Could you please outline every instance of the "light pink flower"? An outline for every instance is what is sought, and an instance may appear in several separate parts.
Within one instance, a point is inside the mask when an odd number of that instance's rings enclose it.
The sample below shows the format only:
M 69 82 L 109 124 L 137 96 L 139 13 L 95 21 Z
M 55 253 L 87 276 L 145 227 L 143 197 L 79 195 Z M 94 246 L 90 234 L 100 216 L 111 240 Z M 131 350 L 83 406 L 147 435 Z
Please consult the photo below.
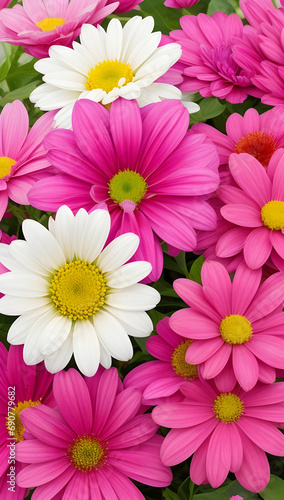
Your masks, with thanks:
M 38 58 L 43 58 L 48 56 L 48 50 L 51 45 L 59 45 L 70 46 L 80 33 L 81 27 L 83 23 L 97 24 L 104 20 L 106 16 L 113 12 L 118 4 L 118 2 L 111 3 L 111 5 L 107 5 L 107 0 L 61 0 L 35 0 L 23 0 L 23 5 L 16 4 L 12 9 L 5 9 L 0 12 L 0 40 L 15 45 L 21 45 L 26 52 L 31 55 Z
M 55 130 L 46 138 L 45 147 L 49 150 L 48 157 L 59 174 L 42 180 L 29 192 L 30 203 L 35 207 L 54 212 L 64 203 L 76 212 L 81 206 L 88 210 L 98 207 L 108 208 L 112 221 L 110 239 L 129 231 L 141 236 L 140 244 L 134 259 L 151 261 L 153 269 L 149 277 L 149 281 L 156 281 L 162 272 L 163 260 L 160 239 L 180 250 L 192 251 L 197 243 L 195 229 L 214 230 L 216 223 L 215 211 L 204 200 L 219 185 L 218 158 L 215 146 L 205 140 L 205 136 L 188 132 L 188 112 L 178 100 L 168 100 L 153 104 L 140 109 L 136 102 L 119 99 L 113 102 L 109 112 L 99 104 L 83 99 L 76 102 L 73 114 L 73 130 Z
M 143 392 L 143 404 L 151 406 L 165 402 L 168 397 L 175 395 L 175 400 L 181 400 L 180 396 L 179 389 L 185 380 L 192 380 L 198 377 L 198 370 L 196 365 L 189 365 L 185 360 L 185 354 L 191 341 L 176 334 L 169 326 L 169 318 L 167 316 L 157 324 L 157 334 L 149 338 L 146 343 L 146 348 L 151 355 L 157 358 L 157 360 L 147 362 L 142 364 L 130 371 L 124 380 L 124 386 L 137 388 Z
M 259 492 L 267 486 L 270 478 L 269 464 L 265 452 L 278 456 L 283 456 L 284 450 L 284 436 L 277 428 L 284 419 L 284 383 L 276 383 L 268 386 L 258 383 L 256 387 L 248 392 L 244 392 L 237 384 L 229 393 L 218 390 L 213 382 L 195 380 L 190 383 L 185 382 L 181 388 L 186 398 L 182 403 L 170 403 L 157 406 L 152 413 L 153 420 L 163 426 L 172 428 L 166 437 L 161 448 L 161 457 L 164 465 L 175 465 L 182 462 L 194 453 L 190 467 L 190 477 L 195 484 L 209 483 L 215 488 L 219 487 L 226 478 L 229 471 L 234 472 L 236 477 L 240 484 L 250 491 Z
M 200 0 L 165 0 L 164 4 L 166 7 L 177 8 L 177 9 L 186 8 L 190 7 L 197 3 Z
M 252 84 L 250 79 L 253 73 L 248 70 L 244 70 L 233 60 L 232 53 L 235 40 L 242 39 L 243 35 L 243 25 L 241 20 L 236 14 L 227 15 L 222 12 L 216 12 L 211 17 L 202 13 L 195 16 L 191 15 L 185 16 L 180 19 L 182 30 L 177 30 L 170 33 L 171 38 L 182 46 L 182 53 L 180 62 L 184 64 L 184 82 L 179 86 L 182 92 L 199 92 L 204 97 L 214 96 L 235 103 L 243 102 L 249 94 L 256 96 L 262 95 Z
M 115 11 L 117 13 L 124 13 L 129 11 L 137 7 L 143 0 L 119 0 L 119 3 L 114 1 L 115 0 L 107 0 L 107 5 L 111 5 L 114 3 L 117 5 Z
M 173 285 L 175 290 L 190 308 L 182 309 L 174 313 L 170 319 L 170 327 L 180 335 L 194 340 L 188 348 L 185 359 L 189 364 L 199 364 L 199 374 L 206 379 L 214 378 L 218 387 L 227 391 L 233 388 L 237 380 L 243 389 L 247 391 L 253 388 L 258 380 L 265 383 L 272 383 L 275 379 L 275 368 L 283 368 L 284 358 L 284 340 L 283 336 L 284 314 L 281 310 L 284 299 L 284 273 L 276 273 L 260 284 L 262 274 L 261 269 L 251 270 L 243 262 L 238 266 L 232 283 L 229 274 L 220 263 L 213 261 L 205 261 L 201 270 L 202 286 L 193 281 L 186 279 L 177 279 Z
M 50 112 L 39 118 L 29 132 L 29 118 L 27 110 L 21 101 L 16 100 L 11 104 L 5 105 L 0 116 L 0 220 L 1 220 L 7 208 L 9 198 L 15 202 L 24 205 L 29 204 L 27 193 L 40 177 L 43 169 L 51 165 L 46 158 L 46 152 L 43 147 L 42 142 L 46 134 L 53 128 L 54 119 L 54 112 Z
M 22 417 L 24 426 L 35 438 L 18 444 L 16 451 L 19 460 L 30 464 L 17 475 L 17 482 L 22 487 L 37 487 L 32 496 L 33 500 L 44 498 L 52 499 L 60 492 L 62 498 L 69 500 L 76 498 L 87 500 L 93 497 L 97 500 L 115 498 L 119 500 L 143 500 L 143 496 L 128 478 L 153 486 L 162 487 L 169 485 L 173 476 L 170 469 L 162 464 L 160 457 L 160 448 L 163 438 L 155 434 L 158 427 L 153 421 L 150 414 L 139 414 L 141 403 L 141 393 L 133 388 L 123 390 L 116 368 L 107 370 L 100 369 L 95 376 L 85 379 L 74 369 L 57 373 L 54 379 L 54 396 L 59 408 L 51 409 L 43 405 L 24 411 Z
M 9 456 L 14 458 L 15 448 L 15 444 L 24 439 L 23 434 L 25 430 L 21 422 L 21 412 L 26 408 L 44 403 L 45 405 L 55 407 L 55 402 L 52 393 L 52 386 L 53 376 L 45 368 L 43 364 L 28 366 L 23 362 L 23 350 L 22 346 L 11 346 L 8 352 L 0 341 L 0 442 L 0 482 L 1 500 L 11 500 L 14 498 L 21 500 L 28 494 L 26 487 L 22 488 L 16 485 L 14 493 L 8 490 L 10 477 L 8 475 L 10 472 Z M 20 471 L 25 466 L 18 461 L 12 465 L 16 467 L 16 473 Z

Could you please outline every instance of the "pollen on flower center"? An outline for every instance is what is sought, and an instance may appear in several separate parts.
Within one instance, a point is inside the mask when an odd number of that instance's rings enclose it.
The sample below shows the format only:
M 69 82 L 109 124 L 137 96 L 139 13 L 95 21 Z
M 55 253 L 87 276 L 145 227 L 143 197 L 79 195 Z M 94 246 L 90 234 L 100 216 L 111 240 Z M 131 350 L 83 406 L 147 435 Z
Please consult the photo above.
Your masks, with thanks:
M 281 230 L 284 226 L 284 201 L 272 200 L 267 203 L 262 207 L 261 212 L 261 217 L 263 222 L 265 226 L 272 230 Z
M 225 342 L 233 344 L 242 344 L 247 341 L 251 338 L 253 333 L 251 324 L 249 320 L 245 317 L 240 315 L 231 315 L 225 317 L 222 321 L 220 325 L 220 331 L 221 335 Z
M 0 158 L 0 179 L 3 179 L 5 176 L 10 174 L 12 166 L 16 164 L 16 160 L 13 159 L 5 156 L 1 157 Z
M 255 131 L 247 134 L 241 138 L 239 140 L 236 144 L 234 149 L 236 153 L 247 153 L 251 155 L 257 159 L 263 166 L 267 166 L 271 158 L 277 147 L 275 139 L 272 134 L 267 134 L 261 131 Z
M 57 26 L 65 24 L 65 20 L 62 18 L 45 18 L 35 23 L 37 27 L 41 29 L 43 31 L 50 31 L 55 30 Z
M 130 64 L 123 63 L 117 60 L 104 60 L 96 65 L 95 67 L 90 69 L 88 73 L 88 77 L 87 81 L 85 85 L 86 89 L 90 91 L 94 89 L 101 89 L 108 93 L 116 87 L 118 87 L 126 85 L 133 80 L 133 73 Z
M 98 440 L 95 436 L 91 434 L 92 435 L 84 435 L 77 437 L 69 447 L 67 453 L 73 466 L 79 470 L 83 472 L 88 472 L 93 469 L 97 469 L 105 462 L 106 454 L 106 446 Z
M 80 260 L 76 260 L 66 264 L 54 275 L 50 289 L 51 298 L 56 308 L 63 315 L 68 316 L 71 320 L 86 319 L 93 315 L 103 306 L 107 289 L 105 278 L 97 266 Z
M 20 402 L 9 411 L 9 419 L 7 416 L 7 427 L 10 435 L 12 436 L 19 442 L 24 440 L 23 435 L 25 429 L 21 421 L 20 414 L 22 410 L 32 407 L 37 406 L 41 404 L 41 400 L 34 401 L 30 400 L 28 401 L 24 400 L 26 401 Z
M 133 201 L 137 206 L 143 197 L 146 193 L 148 186 L 146 182 L 142 176 L 138 173 L 134 171 L 128 169 L 123 171 L 119 171 L 110 181 L 108 185 L 110 190 L 108 192 L 112 200 L 116 203 L 121 203 L 126 200 Z
M 243 412 L 244 408 L 244 404 L 236 394 L 230 393 L 221 393 L 214 401 L 213 410 L 217 418 L 221 420 L 222 422 L 227 423 L 236 422 L 241 416 Z
M 198 365 L 192 365 L 186 362 L 185 357 L 188 348 L 192 342 L 191 338 L 183 341 L 177 346 L 172 355 L 171 359 L 171 363 L 174 370 L 176 374 L 189 380 L 192 380 L 198 377 Z

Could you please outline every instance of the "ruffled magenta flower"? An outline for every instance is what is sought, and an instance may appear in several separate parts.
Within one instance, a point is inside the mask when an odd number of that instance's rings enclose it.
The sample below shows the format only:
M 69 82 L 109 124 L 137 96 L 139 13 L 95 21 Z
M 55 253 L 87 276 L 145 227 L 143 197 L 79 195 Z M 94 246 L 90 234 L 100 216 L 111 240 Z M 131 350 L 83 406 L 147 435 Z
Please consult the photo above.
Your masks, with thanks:
M 0 12 L 0 40 L 15 45 L 21 45 L 27 53 L 37 58 L 47 57 L 50 45 L 58 45 L 71 46 L 73 41 L 79 36 L 82 23 L 97 24 L 104 20 L 106 16 L 113 12 L 118 4 L 118 1 L 106 6 L 108 0 L 69 0 L 55 0 L 37 0 L 36 5 L 34 0 L 23 0 L 23 5 L 16 4 L 12 9 L 5 9 Z
M 142 1 L 143 0 L 119 0 L 119 2 L 114 2 L 114 0 L 107 0 L 107 5 L 111 5 L 115 3 L 116 5 L 115 13 L 124 13 L 129 11 L 137 7 Z
M 198 2 L 200 0 L 165 0 L 164 5 L 167 7 L 180 9 L 183 8 L 188 8 L 192 6 Z
M 173 287 L 179 295 L 190 307 L 175 312 L 170 319 L 170 327 L 180 335 L 194 340 L 188 348 L 185 358 L 189 364 L 199 364 L 199 373 L 203 378 L 208 379 L 214 378 L 218 387 L 227 391 L 232 389 L 237 381 L 244 390 L 248 391 L 254 387 L 258 380 L 265 383 L 272 383 L 275 379 L 275 368 L 283 368 L 284 358 L 284 340 L 283 335 L 284 313 L 280 311 L 284 300 L 284 273 L 276 273 L 268 278 L 264 283 L 260 285 L 262 275 L 261 269 L 251 270 L 243 263 L 239 264 L 232 283 L 229 274 L 220 263 L 213 261 L 205 261 L 201 270 L 202 286 L 193 281 L 186 279 L 179 279 L 174 282 Z
M 43 405 L 23 412 L 23 424 L 34 438 L 19 444 L 16 449 L 18 459 L 29 465 L 17 475 L 17 481 L 20 487 L 37 487 L 31 498 L 53 498 L 60 492 L 61 498 L 68 500 L 74 498 L 91 499 L 143 500 L 143 496 L 129 478 L 151 486 L 162 487 L 169 485 L 172 478 L 171 470 L 162 464 L 160 457 L 160 449 L 163 437 L 155 434 L 159 427 L 153 422 L 150 414 L 139 414 L 141 403 L 141 393 L 133 388 L 122 390 L 122 386 L 116 369 L 112 368 L 105 371 L 101 370 L 93 377 L 85 379 L 74 369 L 57 373 L 54 379 L 54 396 L 59 408 L 51 409 Z
M 193 380 L 198 377 L 198 367 L 187 363 L 185 359 L 185 355 L 188 348 L 192 341 L 184 338 L 176 334 L 169 326 L 169 318 L 167 316 L 157 324 L 157 335 L 150 337 L 146 343 L 146 348 L 151 355 L 157 358 L 157 360 L 147 362 L 142 364 L 130 371 L 124 380 L 124 386 L 137 388 L 143 392 L 143 404 L 152 406 L 166 401 L 167 397 L 175 395 L 176 400 L 180 398 L 179 389 L 185 380 Z
M 11 104 L 6 104 L 0 116 L 0 220 L 1 220 L 7 208 L 9 198 L 15 202 L 24 205 L 30 204 L 27 197 L 28 190 L 39 180 L 42 169 L 51 166 L 46 157 L 46 152 L 42 144 L 43 139 L 48 132 L 52 129 L 54 121 L 54 112 L 48 113 L 40 118 L 29 132 L 29 118 L 28 113 L 24 105 L 20 101 L 16 100 Z
M 214 383 L 194 379 L 191 383 L 185 382 L 181 388 L 186 398 L 183 402 L 164 404 L 156 407 L 152 413 L 153 420 L 163 426 L 172 428 L 162 444 L 161 451 L 161 457 L 164 465 L 175 465 L 182 462 L 194 453 L 190 467 L 190 477 L 195 484 L 209 483 L 215 488 L 221 485 L 226 478 L 229 471 L 234 472 L 239 483 L 251 492 L 259 492 L 267 486 L 270 478 L 269 464 L 265 452 L 278 456 L 283 456 L 284 450 L 284 435 L 277 428 L 284 421 L 284 383 L 276 383 L 268 386 L 258 383 L 256 387 L 249 392 L 245 392 L 237 385 L 229 392 L 224 392 L 217 389 Z
M 13 491 L 8 489 L 11 485 L 6 482 L 12 480 L 13 472 L 17 473 L 23 468 L 23 464 L 15 460 L 15 446 L 17 442 L 23 441 L 25 429 L 21 420 L 21 413 L 23 409 L 40 405 L 44 403 L 45 407 L 50 406 L 55 407 L 55 402 L 52 393 L 52 386 L 53 376 L 44 367 L 43 363 L 36 366 L 27 366 L 23 360 L 23 348 L 20 346 L 11 346 L 8 352 L 2 343 L 0 343 L 0 451 L 0 482 L 1 500 L 10 500 L 14 498 L 21 500 L 25 497 L 27 493 L 26 488 L 15 486 Z M 12 471 L 11 467 L 16 467 Z
M 177 30 L 170 33 L 171 38 L 182 46 L 182 53 L 180 62 L 184 64 L 184 82 L 179 86 L 182 92 L 199 92 L 204 97 L 214 96 L 228 101 L 232 103 L 239 103 L 244 101 L 248 94 L 259 96 L 259 91 L 251 84 L 251 71 L 242 69 L 233 59 L 232 53 L 235 40 L 242 39 L 243 35 L 243 25 L 241 19 L 235 14 L 227 15 L 222 12 L 216 12 L 211 17 L 202 13 L 196 16 L 190 15 L 185 16 L 180 19 L 182 30 Z
M 153 104 L 140 109 L 136 102 L 120 99 L 112 103 L 110 113 L 102 106 L 89 100 L 82 99 L 75 104 L 73 115 L 73 131 L 56 130 L 46 138 L 45 147 L 49 150 L 48 157 L 59 173 L 41 180 L 29 193 L 30 204 L 38 208 L 52 212 L 65 203 L 75 212 L 82 206 L 88 211 L 95 207 L 107 207 L 111 215 L 112 223 L 110 239 L 129 231 L 140 235 L 140 244 L 134 259 L 150 261 L 153 268 L 149 281 L 156 281 L 162 272 L 163 260 L 160 239 L 180 250 L 192 251 L 197 243 L 195 229 L 214 230 L 216 223 L 215 211 L 203 199 L 216 189 L 219 183 L 217 150 L 203 135 L 187 132 L 189 118 L 186 108 L 176 99 Z
M 218 196 L 225 204 L 220 210 L 222 217 L 234 225 L 233 229 L 225 232 L 220 238 L 216 245 L 216 252 L 218 257 L 232 257 L 242 252 L 246 263 L 251 269 L 256 269 L 264 265 L 270 257 L 276 266 L 279 258 L 284 259 L 284 239 L 283 235 L 284 221 L 284 150 L 280 149 L 274 153 L 266 170 L 262 166 L 254 157 L 246 153 L 238 154 L 232 154 L 229 161 L 230 171 L 238 187 L 223 185 L 217 191 Z

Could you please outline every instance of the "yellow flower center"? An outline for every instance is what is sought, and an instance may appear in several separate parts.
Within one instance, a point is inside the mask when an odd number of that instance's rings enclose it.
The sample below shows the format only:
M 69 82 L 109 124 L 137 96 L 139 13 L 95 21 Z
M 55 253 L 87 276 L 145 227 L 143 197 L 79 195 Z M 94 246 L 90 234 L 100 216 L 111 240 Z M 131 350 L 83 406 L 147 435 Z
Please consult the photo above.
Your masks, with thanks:
M 108 192 L 110 196 L 115 203 L 120 203 L 126 200 L 133 201 L 137 206 L 143 197 L 146 193 L 148 186 L 146 182 L 142 176 L 137 172 L 126 169 L 115 174 L 108 184 L 109 188 Z
M 19 442 L 24 440 L 23 435 L 25 429 L 21 421 L 20 414 L 22 410 L 32 407 L 37 406 L 41 404 L 41 400 L 34 401 L 30 400 L 28 401 L 24 400 L 26 401 L 20 402 L 12 409 L 9 412 L 6 425 L 8 429 L 10 436 L 15 438 Z
M 198 377 L 198 365 L 192 365 L 186 362 L 185 357 L 188 348 L 192 342 L 192 340 L 188 339 L 183 341 L 177 346 L 172 355 L 172 359 L 171 363 L 174 370 L 176 374 L 189 380 L 192 380 Z
M 3 179 L 5 176 L 10 174 L 11 172 L 11 167 L 16 164 L 16 160 L 8 157 L 3 156 L 5 157 L 0 157 L 0 179 Z
M 261 131 L 255 131 L 247 134 L 239 140 L 236 144 L 234 149 L 236 153 L 247 153 L 255 157 L 263 166 L 267 166 L 271 158 L 277 147 L 275 139 L 272 134 L 267 134 Z
M 261 217 L 263 222 L 265 226 L 272 230 L 281 230 L 284 226 L 284 201 L 272 200 L 267 203 L 262 207 L 261 212 Z
M 227 423 L 236 422 L 241 416 L 243 412 L 244 408 L 244 404 L 236 394 L 230 393 L 221 393 L 214 401 L 213 410 L 217 418 L 221 420 L 222 422 Z
M 105 462 L 106 454 L 106 447 L 100 443 L 100 441 L 93 435 L 84 435 L 76 438 L 73 442 L 69 447 L 67 453 L 73 466 L 79 470 L 83 472 L 88 472 L 93 469 L 97 469 Z
M 116 60 L 104 60 L 96 65 L 95 67 L 90 69 L 88 73 L 88 77 L 87 81 L 85 85 L 86 89 L 90 91 L 94 89 L 101 89 L 108 93 L 116 87 L 118 87 L 126 85 L 133 80 L 133 73 L 130 65 Z M 119 80 L 124 79 L 121 81 Z
M 231 315 L 225 317 L 222 321 L 220 325 L 220 332 L 223 339 L 227 342 L 233 344 L 242 344 L 248 341 L 252 336 L 252 327 L 250 321 L 246 317 L 238 315 Z
M 37 27 L 41 29 L 43 31 L 51 31 L 56 29 L 58 25 L 59 26 L 65 24 L 65 20 L 62 18 L 45 18 L 35 23 Z
M 76 260 L 66 264 L 54 275 L 50 289 L 51 298 L 56 308 L 63 315 L 68 316 L 71 320 L 86 319 L 95 314 L 104 304 L 107 287 L 105 279 L 97 266 L 80 260 Z

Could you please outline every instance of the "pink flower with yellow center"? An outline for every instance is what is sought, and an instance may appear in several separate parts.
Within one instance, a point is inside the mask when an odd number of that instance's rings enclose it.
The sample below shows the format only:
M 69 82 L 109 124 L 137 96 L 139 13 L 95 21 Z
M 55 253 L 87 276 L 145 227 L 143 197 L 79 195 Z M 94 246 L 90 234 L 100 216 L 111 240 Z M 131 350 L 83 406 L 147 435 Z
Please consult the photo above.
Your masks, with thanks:
M 176 465 L 182 462 L 194 453 L 190 467 L 190 477 L 195 484 L 209 483 L 215 488 L 219 487 L 225 480 L 229 471 L 234 472 L 236 477 L 240 484 L 250 491 L 259 492 L 267 486 L 270 478 L 269 464 L 265 452 L 278 456 L 283 456 L 284 450 L 284 435 L 276 428 L 284 423 L 284 383 L 278 383 L 267 385 L 259 383 L 250 392 L 244 392 L 238 384 L 229 391 L 219 390 L 214 383 L 200 380 L 195 380 L 190 383 L 185 382 L 181 388 L 182 393 L 186 396 L 183 402 L 162 404 L 156 407 L 152 413 L 153 420 L 160 425 L 171 428 L 161 447 L 161 454 L 162 462 L 166 465 Z
M 193 340 L 187 351 L 185 358 L 189 364 L 199 364 L 199 373 L 203 378 L 208 379 L 214 378 L 219 389 L 230 391 L 237 381 L 246 392 L 253 388 L 258 380 L 265 383 L 272 383 L 275 379 L 275 368 L 283 368 L 284 358 L 284 341 L 283 336 L 284 314 L 281 310 L 284 298 L 284 273 L 276 273 L 260 284 L 262 274 L 261 269 L 252 270 L 247 267 L 244 262 L 238 266 L 232 283 L 228 273 L 220 263 L 213 261 L 205 261 L 201 270 L 202 286 L 195 282 L 187 279 L 179 279 L 174 282 L 174 289 L 190 308 L 182 309 L 174 313 L 170 319 L 170 327 L 180 335 Z
M 43 405 L 24 411 L 22 417 L 24 426 L 35 438 L 18 444 L 16 451 L 18 459 L 29 465 L 17 475 L 17 482 L 22 487 L 37 487 L 32 498 L 55 498 L 57 494 L 66 499 L 79 498 L 87 500 L 93 497 L 99 500 L 113 498 L 120 500 L 142 500 L 144 497 L 129 478 L 154 487 L 163 487 L 169 485 L 172 479 L 171 470 L 162 464 L 160 457 L 160 448 L 163 441 L 162 436 L 156 435 L 158 427 L 153 421 L 150 414 L 141 414 L 141 393 L 133 388 L 123 390 L 116 368 L 106 370 L 100 369 L 95 376 L 84 379 L 75 369 L 57 373 L 54 380 L 54 395 L 58 408 L 51 409 Z

